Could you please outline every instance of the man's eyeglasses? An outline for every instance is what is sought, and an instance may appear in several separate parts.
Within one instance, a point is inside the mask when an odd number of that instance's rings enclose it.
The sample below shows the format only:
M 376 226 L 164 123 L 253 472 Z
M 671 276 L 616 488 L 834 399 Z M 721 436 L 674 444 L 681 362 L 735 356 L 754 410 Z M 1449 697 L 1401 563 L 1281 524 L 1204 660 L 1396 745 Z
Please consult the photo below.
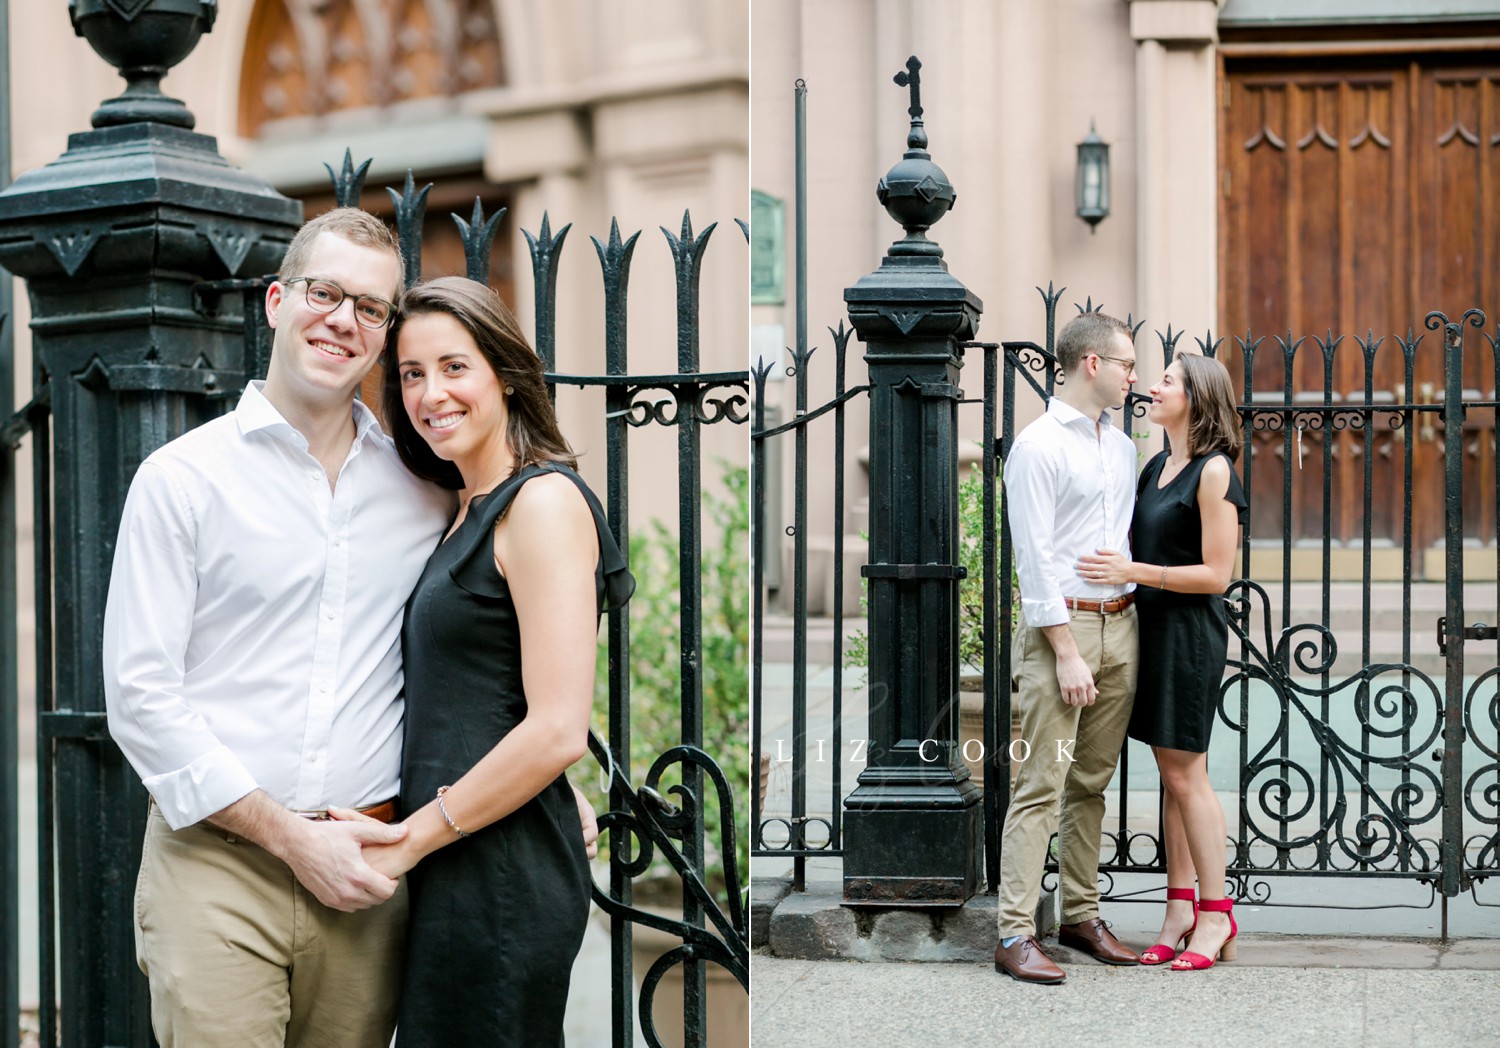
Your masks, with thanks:
M 1138 362 L 1134 359 L 1122 358 L 1094 353 L 1098 359 L 1110 361 L 1122 367 L 1128 373 L 1134 371 Z
M 321 313 L 331 313 L 337 310 L 349 294 L 332 281 L 299 276 L 282 282 L 288 286 L 298 283 L 304 283 L 306 299 L 310 307 Z M 354 316 L 361 326 L 371 329 L 380 329 L 390 321 L 395 309 L 394 304 L 378 297 L 367 295 L 361 295 L 354 298 Z

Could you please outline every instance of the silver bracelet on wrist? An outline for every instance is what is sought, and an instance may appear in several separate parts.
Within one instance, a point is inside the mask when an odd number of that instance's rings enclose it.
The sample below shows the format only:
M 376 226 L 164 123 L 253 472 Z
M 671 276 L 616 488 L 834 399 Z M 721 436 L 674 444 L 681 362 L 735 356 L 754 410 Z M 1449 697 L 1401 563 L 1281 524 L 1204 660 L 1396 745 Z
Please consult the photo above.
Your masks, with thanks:
M 450 816 L 446 810 L 443 797 L 450 787 L 445 785 L 438 788 L 436 798 L 440 813 L 447 824 L 460 838 L 465 838 L 471 835 L 458 826 Z

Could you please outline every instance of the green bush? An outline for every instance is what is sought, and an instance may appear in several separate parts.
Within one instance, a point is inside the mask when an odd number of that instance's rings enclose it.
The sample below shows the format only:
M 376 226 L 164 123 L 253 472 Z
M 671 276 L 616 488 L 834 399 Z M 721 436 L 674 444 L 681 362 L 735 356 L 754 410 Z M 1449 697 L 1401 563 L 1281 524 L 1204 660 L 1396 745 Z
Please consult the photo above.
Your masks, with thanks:
M 735 846 L 741 886 L 748 876 L 748 839 L 744 802 L 749 780 L 749 666 L 748 469 L 725 467 L 721 494 L 705 489 L 702 499 L 704 517 L 718 529 L 713 544 L 702 549 L 700 595 L 702 620 L 703 748 L 718 764 L 735 795 L 729 800 L 737 822 Z M 679 560 L 679 540 L 657 519 L 631 538 L 629 561 L 638 586 L 630 602 L 631 785 L 639 790 L 654 759 L 681 741 L 681 674 Z M 714 893 L 722 893 L 726 883 L 718 796 L 710 780 L 704 775 L 701 793 L 705 822 L 705 882 Z M 594 709 L 595 726 L 602 738 L 608 736 L 608 649 L 601 636 Z M 669 787 L 682 781 L 678 763 L 663 776 L 658 791 L 675 803 Z M 658 852 L 643 879 L 672 874 L 671 865 Z M 602 812 L 607 803 L 595 783 L 593 801 Z M 608 834 L 600 848 L 607 854 Z

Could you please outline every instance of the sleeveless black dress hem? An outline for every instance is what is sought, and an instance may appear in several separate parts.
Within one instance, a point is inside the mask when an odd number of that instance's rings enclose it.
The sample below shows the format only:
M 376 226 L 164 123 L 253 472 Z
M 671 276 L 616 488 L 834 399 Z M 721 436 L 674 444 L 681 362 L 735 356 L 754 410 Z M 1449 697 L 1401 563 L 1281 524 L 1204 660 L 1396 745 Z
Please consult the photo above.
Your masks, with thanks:
M 591 881 L 574 798 L 566 777 L 561 775 L 534 798 L 504 818 L 428 856 L 407 875 L 410 912 L 396 1048 L 450 1048 L 455 1045 L 515 1046 L 560 1046 L 571 969 L 585 932 L 590 903 Z M 401 803 L 403 816 L 430 802 L 438 787 L 456 781 L 525 717 L 526 701 L 521 672 L 520 633 L 514 604 L 493 560 L 493 529 L 523 483 L 548 471 L 566 475 L 580 488 L 594 517 L 601 555 L 595 574 L 599 611 L 623 605 L 635 586 L 597 500 L 574 472 L 557 464 L 526 467 L 474 503 L 462 524 L 434 551 L 408 603 L 402 632 L 406 703 Z
M 1149 745 L 1192 752 L 1207 752 L 1227 657 L 1228 621 L 1226 604 L 1221 594 L 1186 594 L 1139 585 L 1135 591 L 1139 626 L 1140 673 L 1128 736 Z M 1139 478 L 1131 541 L 1135 561 L 1169 567 L 1202 563 L 1202 521 L 1196 498 L 1203 468 L 1217 454 L 1193 459 L 1162 488 L 1157 483 L 1169 454 L 1164 450 L 1148 461 Z M 1230 461 L 1230 483 L 1225 498 L 1238 508 L 1241 525 L 1245 523 L 1247 503 L 1238 477 Z

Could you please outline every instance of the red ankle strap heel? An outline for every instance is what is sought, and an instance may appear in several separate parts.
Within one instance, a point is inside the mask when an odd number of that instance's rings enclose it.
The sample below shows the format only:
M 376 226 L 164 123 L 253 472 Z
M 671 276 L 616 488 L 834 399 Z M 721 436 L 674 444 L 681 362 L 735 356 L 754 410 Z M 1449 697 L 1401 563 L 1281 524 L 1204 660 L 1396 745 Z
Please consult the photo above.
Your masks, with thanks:
M 1238 928 L 1233 915 L 1233 900 L 1225 899 L 1203 900 L 1197 905 L 1200 912 L 1223 912 L 1229 917 L 1230 934 L 1221 945 L 1213 958 L 1190 951 L 1184 951 L 1175 961 L 1172 966 L 1174 971 L 1204 970 L 1212 967 L 1216 960 L 1231 961 L 1236 957 Z
M 1196 926 L 1198 907 L 1195 890 L 1191 888 L 1174 888 L 1168 887 L 1167 892 L 1167 901 L 1186 901 L 1194 903 L 1194 924 L 1177 939 L 1175 946 L 1164 943 L 1157 944 L 1142 953 L 1140 963 L 1148 966 L 1162 964 L 1171 961 L 1178 956 L 1178 952 L 1186 943 Z

